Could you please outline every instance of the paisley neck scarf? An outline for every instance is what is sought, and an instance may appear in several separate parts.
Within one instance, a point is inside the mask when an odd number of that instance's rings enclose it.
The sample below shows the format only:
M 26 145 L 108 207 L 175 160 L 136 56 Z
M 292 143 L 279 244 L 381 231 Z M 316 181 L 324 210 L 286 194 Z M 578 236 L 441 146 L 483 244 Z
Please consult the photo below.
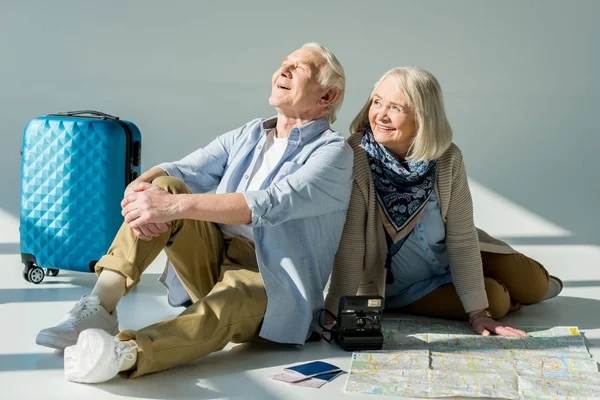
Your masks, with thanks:
M 428 202 L 435 185 L 437 174 L 437 160 L 413 161 L 399 162 L 390 151 L 375 140 L 371 129 L 368 125 L 364 132 L 361 144 L 366 152 L 377 195 L 380 210 L 386 232 L 393 244 L 403 241 L 416 225 Z

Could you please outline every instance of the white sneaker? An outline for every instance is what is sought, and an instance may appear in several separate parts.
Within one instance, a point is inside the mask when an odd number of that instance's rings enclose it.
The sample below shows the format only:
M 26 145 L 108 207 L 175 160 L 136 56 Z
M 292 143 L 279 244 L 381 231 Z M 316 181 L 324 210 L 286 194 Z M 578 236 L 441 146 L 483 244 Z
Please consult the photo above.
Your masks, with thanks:
M 125 359 L 130 360 L 134 360 L 136 356 L 133 353 L 134 348 L 138 348 L 135 342 L 123 342 L 103 330 L 97 329 L 89 329 L 84 331 L 80 334 L 76 345 L 67 347 L 64 353 L 64 362 L 65 378 L 70 381 L 82 383 L 99 383 L 107 381 L 111 379 L 117 375 Z
M 562 290 L 563 288 L 563 282 L 558 278 L 554 276 L 550 276 L 549 279 L 549 286 L 547 291 L 542 301 L 550 299 L 558 296 Z
M 97 296 L 83 296 L 79 302 L 73 308 L 56 326 L 41 330 L 36 337 L 36 344 L 62 350 L 69 346 L 75 345 L 81 332 L 87 329 L 94 328 L 101 329 L 115 336 L 119 332 L 117 312 L 116 308 L 110 315 L 100 304 Z

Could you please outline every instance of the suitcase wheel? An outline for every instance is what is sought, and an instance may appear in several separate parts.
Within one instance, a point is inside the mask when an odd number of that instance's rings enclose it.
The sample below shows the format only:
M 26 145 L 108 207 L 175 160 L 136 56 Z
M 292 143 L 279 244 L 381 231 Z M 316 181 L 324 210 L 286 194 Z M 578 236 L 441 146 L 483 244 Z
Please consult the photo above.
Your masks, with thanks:
M 28 263 L 25 263 L 23 271 L 23 277 L 25 281 L 30 282 L 28 275 L 29 270 L 35 266 L 35 264 L 30 262 L 26 262 Z
M 57 269 L 48 268 L 46 272 L 46 276 L 52 276 L 54 277 L 58 275 L 59 274 L 59 270 Z
M 26 280 L 32 283 L 37 284 L 41 283 L 43 281 L 45 274 L 42 268 L 39 267 L 34 265 L 32 266 L 28 265 L 27 267 L 27 271 L 23 273 Z

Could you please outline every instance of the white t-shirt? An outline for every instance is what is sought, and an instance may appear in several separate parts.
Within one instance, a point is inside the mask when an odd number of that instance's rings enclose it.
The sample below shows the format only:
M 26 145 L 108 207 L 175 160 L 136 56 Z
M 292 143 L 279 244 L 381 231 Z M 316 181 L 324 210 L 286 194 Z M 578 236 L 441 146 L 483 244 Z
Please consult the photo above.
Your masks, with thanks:
M 273 170 L 280 160 L 287 146 L 288 138 L 279 138 L 275 137 L 275 128 L 267 132 L 267 137 L 261 152 L 258 157 L 253 171 L 247 179 L 248 183 L 244 191 L 258 190 L 266 178 Z M 252 241 L 254 241 L 253 231 L 251 226 L 245 225 L 219 224 L 225 238 L 231 238 L 236 236 L 240 236 Z

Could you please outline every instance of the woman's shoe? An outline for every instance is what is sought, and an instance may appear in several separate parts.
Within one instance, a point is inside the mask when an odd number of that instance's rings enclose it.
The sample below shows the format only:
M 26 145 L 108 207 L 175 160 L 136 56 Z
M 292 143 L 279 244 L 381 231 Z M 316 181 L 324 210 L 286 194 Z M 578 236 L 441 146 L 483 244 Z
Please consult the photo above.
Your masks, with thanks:
M 561 292 L 563 288 L 563 282 L 558 278 L 554 276 L 550 275 L 549 280 L 549 286 L 547 291 L 542 301 L 550 299 L 555 297 L 558 296 Z

